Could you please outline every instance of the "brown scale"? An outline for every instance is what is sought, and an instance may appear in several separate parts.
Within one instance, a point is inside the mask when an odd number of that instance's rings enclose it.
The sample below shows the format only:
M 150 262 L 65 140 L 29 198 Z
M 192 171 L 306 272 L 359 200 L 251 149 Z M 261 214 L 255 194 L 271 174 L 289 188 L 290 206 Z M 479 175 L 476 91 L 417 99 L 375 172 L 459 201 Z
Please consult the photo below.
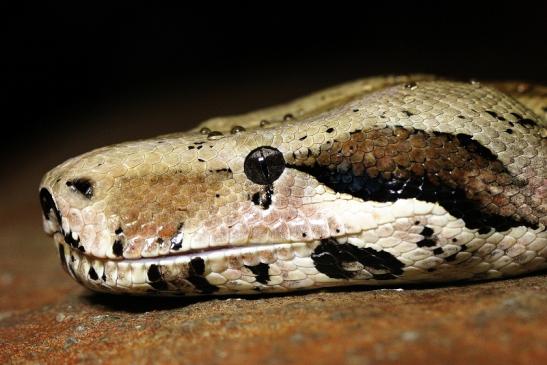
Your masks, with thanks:
M 123 194 L 110 194 L 117 199 L 109 201 L 107 214 L 119 215 L 125 236 L 129 238 L 134 237 L 150 238 L 154 237 L 169 241 L 177 232 L 181 224 L 191 217 L 200 213 L 207 214 L 212 214 L 214 209 L 218 209 L 215 203 L 216 195 L 223 188 L 222 181 L 226 179 L 227 172 L 215 172 L 201 176 L 197 175 L 178 174 L 154 176 L 139 178 L 122 179 L 118 188 Z M 136 247 L 134 254 L 140 256 L 140 247 Z
M 477 228 L 505 230 L 513 226 L 524 225 L 536 228 L 539 222 L 545 223 L 545 205 L 543 196 L 524 196 L 525 181 L 512 176 L 492 152 L 466 134 L 431 133 L 400 127 L 351 132 L 351 139 L 344 142 L 337 141 L 322 147 L 313 166 L 297 160 L 287 165 L 310 174 L 336 191 L 349 193 L 367 200 L 393 201 L 399 198 L 416 198 L 439 203 L 452 214 L 463 218 L 470 227 Z M 472 221 L 484 219 L 482 223 Z M 481 217 L 484 212 L 488 217 Z M 499 217 L 502 222 L 495 222 Z M 452 194 L 450 199 L 445 196 Z M 376 185 L 381 187 L 369 188 Z

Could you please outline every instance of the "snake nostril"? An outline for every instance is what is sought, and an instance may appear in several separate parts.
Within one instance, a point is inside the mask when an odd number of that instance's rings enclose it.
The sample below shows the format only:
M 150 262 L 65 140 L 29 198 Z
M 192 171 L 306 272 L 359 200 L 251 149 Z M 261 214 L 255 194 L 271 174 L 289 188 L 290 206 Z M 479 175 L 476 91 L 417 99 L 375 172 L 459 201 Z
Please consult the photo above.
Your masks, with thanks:
M 49 215 L 52 209 L 56 218 L 60 225 L 61 220 L 61 216 L 59 210 L 58 210 L 51 194 L 46 188 L 41 188 L 39 194 L 40 198 L 40 202 L 45 219 L 48 220 L 50 219 Z

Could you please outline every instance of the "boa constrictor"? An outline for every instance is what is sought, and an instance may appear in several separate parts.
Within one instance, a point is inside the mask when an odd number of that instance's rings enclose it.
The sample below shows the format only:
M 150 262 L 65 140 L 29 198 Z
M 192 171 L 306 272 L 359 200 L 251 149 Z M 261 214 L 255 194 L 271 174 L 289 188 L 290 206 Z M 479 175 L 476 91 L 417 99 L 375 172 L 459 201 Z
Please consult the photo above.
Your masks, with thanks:
M 53 236 L 63 268 L 77 281 L 92 290 L 119 293 L 180 295 L 279 292 L 330 286 L 356 285 L 388 285 L 487 279 L 512 276 L 547 268 L 547 160 L 546 87 L 520 83 L 451 82 L 424 75 L 367 78 L 315 93 L 290 103 L 237 116 L 211 119 L 192 131 L 100 148 L 64 162 L 46 174 L 39 187 L 45 231 Z

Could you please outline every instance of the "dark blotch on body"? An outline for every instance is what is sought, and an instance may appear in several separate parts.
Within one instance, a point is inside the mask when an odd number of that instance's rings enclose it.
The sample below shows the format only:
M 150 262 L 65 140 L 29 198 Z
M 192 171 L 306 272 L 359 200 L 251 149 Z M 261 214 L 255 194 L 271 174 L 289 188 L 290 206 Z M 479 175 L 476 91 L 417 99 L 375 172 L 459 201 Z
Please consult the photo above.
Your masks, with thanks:
M 123 245 L 121 241 L 120 240 L 116 240 L 113 245 L 112 248 L 113 253 L 118 257 L 121 257 L 123 254 Z
M 434 255 L 439 255 L 443 253 L 445 251 L 440 247 L 435 248 L 433 251 L 432 251 Z
M 266 285 L 269 279 L 269 265 L 264 263 L 260 263 L 257 265 L 245 265 L 252 273 L 256 275 L 256 280 L 261 283 Z
M 421 233 L 419 233 L 425 237 L 430 237 L 435 232 L 429 227 L 424 227 Z
M 210 284 L 204 276 L 205 266 L 204 260 L 200 257 L 196 257 L 191 259 L 189 266 L 188 276 L 187 280 L 193 284 L 195 288 L 205 294 L 209 294 L 219 290 L 217 286 Z
M 361 248 L 347 243 L 341 244 L 332 238 L 322 239 L 320 244 L 314 251 L 311 256 L 318 271 L 323 273 L 332 278 L 345 279 L 353 278 L 358 273 L 345 270 L 342 265 L 343 263 L 358 262 L 367 268 L 379 271 L 385 271 L 387 273 L 373 274 L 376 280 L 392 279 L 403 273 L 404 264 L 391 254 L 386 251 L 377 251 L 371 248 Z
M 93 267 L 90 267 L 88 274 L 91 279 L 96 281 L 97 279 L 98 281 L 98 275 Z
M 148 280 L 152 282 L 154 282 L 162 280 L 162 276 L 160 271 L 160 267 L 158 265 L 154 264 L 152 264 L 149 268 L 147 272 Z
M 436 241 L 430 238 L 424 238 L 416 243 L 417 246 L 420 247 L 431 247 L 436 245 Z

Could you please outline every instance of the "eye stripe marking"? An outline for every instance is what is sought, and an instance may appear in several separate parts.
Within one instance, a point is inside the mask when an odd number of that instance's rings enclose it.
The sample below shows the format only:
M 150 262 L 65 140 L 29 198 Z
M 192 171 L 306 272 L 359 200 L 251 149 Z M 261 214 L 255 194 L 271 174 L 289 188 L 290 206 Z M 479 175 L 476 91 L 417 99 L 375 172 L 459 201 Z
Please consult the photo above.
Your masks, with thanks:
M 424 131 L 399 127 L 353 132 L 349 140 L 325 145 L 314 154 L 315 160 L 311 166 L 308 161 L 296 159 L 286 166 L 308 174 L 337 192 L 347 193 L 367 201 L 392 202 L 398 199 L 414 198 L 439 204 L 455 217 L 462 218 L 470 229 L 478 228 L 480 233 L 487 233 L 493 228 L 499 231 L 505 231 L 513 227 L 526 226 L 536 230 L 540 215 L 536 202 L 529 198 L 525 198 L 532 211 L 529 215 L 520 214 L 523 204 L 512 200 L 511 195 L 504 192 L 527 184 L 513 177 L 491 151 L 467 135 L 462 134 L 454 135 L 440 132 L 428 133 Z M 495 195 L 491 191 L 502 191 Z

